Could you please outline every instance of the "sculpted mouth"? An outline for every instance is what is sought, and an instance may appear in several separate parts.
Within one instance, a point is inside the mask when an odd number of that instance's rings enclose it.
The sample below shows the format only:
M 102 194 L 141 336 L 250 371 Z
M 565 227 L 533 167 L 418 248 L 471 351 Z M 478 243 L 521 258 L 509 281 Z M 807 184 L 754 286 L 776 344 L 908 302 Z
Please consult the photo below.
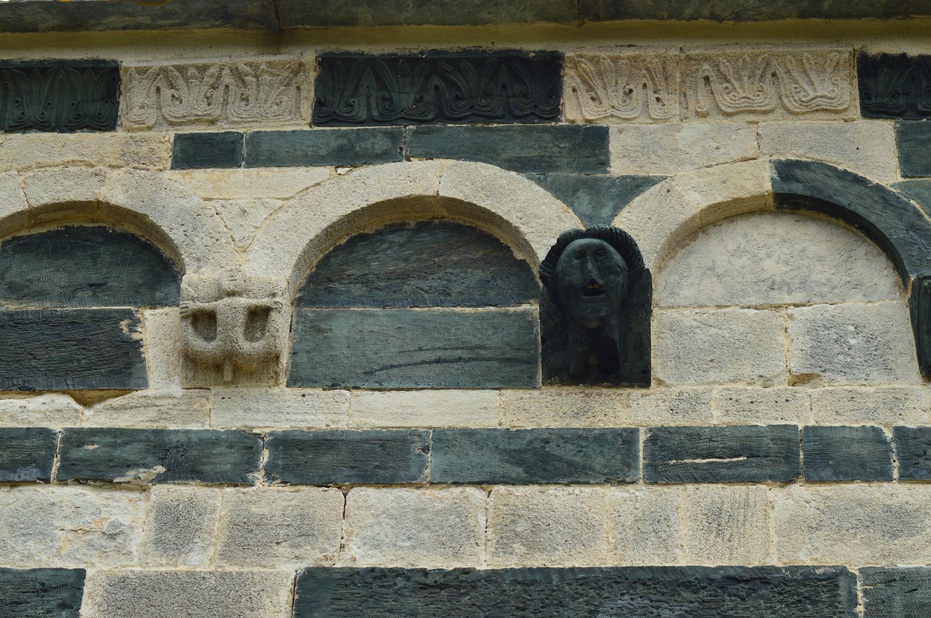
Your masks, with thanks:
M 606 292 L 603 286 L 599 282 L 591 281 L 587 283 L 582 292 L 583 297 L 598 297 L 604 295 Z

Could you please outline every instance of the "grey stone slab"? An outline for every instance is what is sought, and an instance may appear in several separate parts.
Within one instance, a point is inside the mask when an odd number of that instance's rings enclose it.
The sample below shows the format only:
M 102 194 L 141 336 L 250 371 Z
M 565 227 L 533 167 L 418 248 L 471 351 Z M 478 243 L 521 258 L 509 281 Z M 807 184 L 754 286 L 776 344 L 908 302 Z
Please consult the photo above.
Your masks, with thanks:
M 814 481 L 893 481 L 893 456 L 891 440 L 880 427 L 854 427 L 810 426 L 803 428 L 802 434 L 803 472 L 806 480 Z
M 645 482 L 656 483 L 726 483 L 739 482 L 748 483 L 772 481 L 789 482 L 800 476 L 800 451 L 798 427 L 793 425 L 763 426 L 689 427 L 665 427 L 649 429 L 643 445 L 643 474 Z
M 182 133 L 174 135 L 172 159 L 172 169 L 240 168 L 243 162 L 244 134 L 239 132 L 228 132 L 208 133 Z
M 50 480 L 56 453 L 59 432 L 53 429 L 35 427 L 33 428 L 0 428 L 0 482 L 29 482 Z
M 0 311 L 0 390 L 26 391 L 103 389 L 130 390 L 146 388 L 148 384 L 141 334 L 140 315 L 131 309 L 82 309 L 60 310 L 37 310 Z
M 311 431 L 294 430 L 270 433 L 267 439 L 268 458 L 265 468 L 267 478 L 284 483 L 313 485 L 421 483 L 426 481 L 430 447 L 430 432 L 417 430 Z
M 879 568 L 867 567 L 859 569 L 863 594 L 864 618 L 917 618 L 931 616 L 931 568 L 925 567 L 897 568 Z
M 60 445 L 59 465 L 55 476 L 58 481 L 76 480 L 142 484 L 177 482 L 195 482 L 213 484 L 254 484 L 259 470 L 262 451 L 261 436 L 241 431 L 98 428 L 74 428 L 63 430 Z
M 86 571 L 82 569 L 16 569 L 0 568 L 0 615 L 12 618 L 78 618 L 81 609 Z
M 750 616 L 772 618 L 854 618 L 857 614 L 856 577 L 844 567 L 763 567 L 524 568 L 479 570 L 467 569 L 436 570 L 383 568 L 309 568 L 298 574 L 294 618 L 375 616 L 411 618 L 437 616 L 452 618 L 482 616 L 526 616 L 554 618 L 609 617 L 625 618 L 687 616 L 697 618 L 745 618 Z
M 620 2 L 616 0 L 580 0 L 580 14 L 582 19 L 588 21 L 629 20 L 705 20 L 718 22 L 739 21 L 758 21 L 813 18 L 818 19 L 857 19 L 899 17 L 904 16 L 907 2 L 903 0 L 776 0 L 716 0 L 694 1 L 640 0 Z
M 931 427 L 894 427 L 893 432 L 893 439 L 895 443 L 895 451 L 899 466 L 899 479 L 920 481 L 931 480 Z
M 536 429 L 518 430 L 496 429 L 434 429 L 430 474 L 431 483 L 505 484 L 607 483 L 633 482 L 639 479 L 639 429 Z
M 931 55 L 909 56 L 905 54 L 874 54 L 860 53 L 857 59 L 857 72 L 861 114 L 865 117 L 880 118 L 931 118 L 931 106 L 928 105 L 926 85 L 931 78 Z
M 923 210 L 931 216 L 931 180 L 920 179 L 918 180 L 910 180 L 893 183 L 891 186 L 898 191 L 907 195 L 919 204 Z
M 346 166 L 369 165 L 403 161 L 403 129 L 373 127 L 352 129 L 329 129 L 266 131 L 252 132 L 246 135 L 245 152 L 245 167 L 275 167 Z
M 535 181 L 572 209 L 586 227 L 611 224 L 623 208 L 644 191 L 666 178 L 665 176 L 615 176 L 582 174 L 528 174 L 528 178 Z
M 358 234 L 323 257 L 309 274 L 299 293 L 297 307 L 349 307 L 512 306 L 530 303 L 538 298 L 540 286 L 535 273 L 527 262 L 515 258 L 513 250 L 492 235 L 476 228 L 448 221 L 423 221 L 388 225 L 374 232 Z
M 903 177 L 924 177 L 931 176 L 931 121 L 906 121 L 895 122 L 900 169 Z
M 135 235 L 103 226 L 70 226 L 27 235 L 11 237 L 0 243 L 0 302 L 8 306 L 53 307 L 159 306 L 176 305 L 179 300 L 181 276 L 176 266 L 155 246 Z
M 536 308 L 507 310 L 403 309 L 297 309 L 292 332 L 292 349 L 288 385 L 294 387 L 427 388 L 480 388 L 533 387 L 539 384 L 539 327 Z
M 408 155 L 415 158 L 453 159 L 484 162 L 518 172 L 603 174 L 607 173 L 610 162 L 607 127 L 601 126 L 559 126 L 419 126 L 408 129 Z

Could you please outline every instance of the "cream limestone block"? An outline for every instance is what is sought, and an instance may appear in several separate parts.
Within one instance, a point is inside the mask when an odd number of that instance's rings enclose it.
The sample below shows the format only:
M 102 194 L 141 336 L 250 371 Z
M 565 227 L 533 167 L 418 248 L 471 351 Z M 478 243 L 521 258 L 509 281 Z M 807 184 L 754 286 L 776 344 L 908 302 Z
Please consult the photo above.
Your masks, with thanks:
M 790 308 L 788 312 L 788 335 L 790 342 L 790 384 L 847 384 L 920 383 L 913 337 L 907 308 L 904 301 L 888 301 L 870 304 L 815 305 L 810 307 Z
M 211 426 L 217 428 L 274 428 L 347 429 L 350 402 L 350 392 L 340 390 L 282 389 L 259 389 L 231 388 L 233 389 L 213 389 L 213 407 L 211 413 Z
M 714 402 L 717 422 L 723 424 L 749 425 L 758 424 L 809 424 L 811 415 L 807 390 L 795 387 L 751 388 L 716 388 L 714 396 Z
M 784 320 L 782 312 L 745 309 L 712 309 L 708 310 L 663 310 L 653 312 L 653 369 L 656 380 L 669 384 L 745 383 L 767 386 L 786 383 L 786 362 L 783 338 Z
M 758 565 L 771 563 L 770 513 L 766 486 L 691 485 L 682 488 L 683 530 L 683 560 L 684 564 L 709 565 Z
M 243 200 L 211 200 L 211 205 L 215 207 L 219 215 L 226 225 L 230 232 L 237 249 L 244 250 L 248 248 L 264 221 L 284 203 L 280 200 L 266 199 L 247 199 Z
M 11 567 L 111 567 L 133 564 L 143 525 L 146 494 L 130 490 L 88 489 L 63 486 L 24 486 L 0 488 L 0 564 Z
M 144 570 L 121 569 L 108 571 L 93 571 L 88 574 L 81 612 L 82 618 L 273 618 L 291 616 L 295 574 L 293 570 L 280 571 L 240 570 L 231 571 L 205 570 L 196 571 Z
M 339 549 L 344 502 L 343 493 L 337 488 L 303 488 L 288 488 L 226 489 L 223 499 L 218 536 L 217 562 L 225 566 L 297 568 L 304 566 L 333 564 Z
M 632 389 L 629 393 L 626 424 L 634 426 L 689 425 L 707 425 L 712 421 L 711 390 L 707 388 L 690 388 L 686 389 L 658 388 L 653 390 Z
M 926 564 L 931 551 L 931 485 L 880 483 L 867 485 L 859 484 L 792 485 L 770 490 L 774 501 L 775 545 L 777 558 L 781 564 L 907 565 Z
M 80 425 L 83 408 L 70 397 L 63 394 L 49 394 L 25 397 L 18 393 L 12 398 L 0 398 L 0 426 L 7 427 L 45 427 L 56 428 Z
M 32 133 L 0 135 L 0 169 L 30 169 L 71 165 L 80 166 L 123 167 L 160 170 L 169 169 L 171 161 L 171 136 L 163 133 L 144 133 L 136 134 L 95 132 L 91 133 Z
M 358 391 L 353 394 L 350 408 L 349 427 L 355 429 L 410 427 L 415 428 L 446 427 L 498 427 L 498 391 L 488 390 L 419 390 L 415 391 Z
M 146 566 L 196 566 L 206 564 L 214 550 L 215 536 L 223 490 L 216 488 L 163 485 L 155 485 L 149 489 L 150 496 L 144 531 L 140 545 L 138 564 Z
M 242 200 L 277 199 L 285 200 L 293 197 L 301 191 L 327 180 L 331 174 L 331 168 L 284 168 L 173 170 L 165 173 L 170 179 L 183 185 L 196 195 L 205 199 Z
M 764 159 L 720 165 L 681 174 L 675 178 L 677 185 L 690 200 L 699 207 L 700 214 L 700 225 L 704 227 L 729 217 L 768 209 L 772 209 L 770 163 Z M 684 239 L 680 235 L 674 242 L 680 242 Z
M 158 428 L 203 428 L 209 426 L 211 395 L 209 390 L 183 390 L 176 388 L 171 390 L 145 390 L 106 400 L 87 409 L 81 425 L 93 427 L 135 427 Z
M 55 168 L 41 170 L 23 176 L 23 185 L 26 198 L 31 208 L 39 208 L 57 203 L 80 202 L 96 202 L 99 198 L 100 192 L 107 178 L 109 171 L 105 168 Z
M 670 125 L 630 125 L 610 130 L 611 173 L 615 175 L 672 175 L 682 171 L 757 158 L 759 153 L 755 126 L 732 123 L 689 123 Z
M 353 488 L 348 493 L 345 519 L 344 538 L 345 550 L 340 562 L 342 566 L 432 567 L 445 568 L 482 566 L 484 562 L 486 493 L 478 488 L 417 489 L 407 488 Z
M 501 390 L 501 426 L 516 428 L 549 427 L 616 427 L 624 424 L 626 418 L 625 409 L 628 397 L 627 391 L 622 389 L 575 388 L 558 387 L 545 387 L 534 390 L 508 389 Z
M 0 174 L 0 220 L 16 213 L 23 213 L 28 208 L 20 177 L 15 174 L 8 173 L 4 174 Z
M 181 375 L 182 359 L 179 309 L 175 307 L 170 308 L 147 310 L 143 312 L 145 338 L 146 361 L 150 388 L 179 388 L 181 384 Z
M 887 387 L 846 387 L 815 389 L 809 389 L 813 423 L 819 424 L 880 425 L 890 428 L 896 425 L 927 425 L 931 419 L 929 412 L 931 395 L 924 386 L 889 386 Z
M 892 122 L 883 122 L 870 119 L 853 122 L 782 122 L 762 123 L 759 127 L 760 148 L 763 155 L 775 158 L 795 158 L 823 161 L 855 172 L 878 182 L 888 182 L 899 178 L 898 159 L 894 126 Z
M 612 564 L 615 560 L 611 491 L 607 488 L 530 486 L 526 487 L 495 487 L 491 494 L 488 511 L 488 566 L 493 567 L 538 566 L 588 566 Z
M 617 564 L 631 566 L 679 565 L 678 548 L 680 521 L 680 498 L 678 489 L 653 486 L 619 489 L 612 492 L 611 496 L 617 539 Z

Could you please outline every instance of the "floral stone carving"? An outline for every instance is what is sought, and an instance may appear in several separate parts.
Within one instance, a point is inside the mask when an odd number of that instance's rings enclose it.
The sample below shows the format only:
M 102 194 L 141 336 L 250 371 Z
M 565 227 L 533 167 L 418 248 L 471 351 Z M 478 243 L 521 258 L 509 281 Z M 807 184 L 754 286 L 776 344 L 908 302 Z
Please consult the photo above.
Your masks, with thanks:
M 862 115 L 866 117 L 881 118 L 906 118 L 921 119 L 931 117 L 931 55 L 909 56 L 905 54 L 884 54 L 872 55 L 861 53 L 858 58 L 858 81 Z

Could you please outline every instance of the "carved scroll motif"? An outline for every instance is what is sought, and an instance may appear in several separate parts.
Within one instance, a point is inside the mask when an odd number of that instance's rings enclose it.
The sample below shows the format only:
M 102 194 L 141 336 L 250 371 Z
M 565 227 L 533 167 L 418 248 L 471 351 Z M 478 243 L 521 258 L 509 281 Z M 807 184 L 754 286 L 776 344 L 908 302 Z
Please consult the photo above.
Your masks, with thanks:
M 911 118 L 918 119 L 931 117 L 931 55 L 926 55 L 911 57 L 904 54 L 883 54 L 875 55 L 861 54 L 858 58 L 858 80 L 862 114 L 867 117 L 890 118 Z
M 605 119 L 634 120 L 641 119 L 659 121 L 675 118 L 679 115 L 680 80 L 678 59 L 672 56 L 620 55 L 579 55 L 566 58 L 566 120 L 590 122 Z

